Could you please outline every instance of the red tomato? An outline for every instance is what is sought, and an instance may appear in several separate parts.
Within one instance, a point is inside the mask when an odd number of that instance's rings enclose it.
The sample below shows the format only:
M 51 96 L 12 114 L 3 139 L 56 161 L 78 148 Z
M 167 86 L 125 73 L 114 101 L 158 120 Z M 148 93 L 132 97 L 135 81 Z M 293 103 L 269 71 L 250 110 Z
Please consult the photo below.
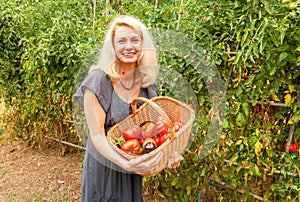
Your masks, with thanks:
M 161 136 L 160 135 L 160 139 L 162 144 L 169 138 L 169 133 L 167 133 Z
M 153 122 L 149 121 L 146 122 L 142 124 L 141 123 L 142 133 L 141 137 L 144 139 L 150 138 L 154 136 L 154 134 L 155 124 Z
M 289 152 L 292 153 L 296 152 L 297 148 L 298 147 L 294 144 L 291 144 L 289 148 Z M 286 142 L 284 145 L 284 149 L 286 149 Z
M 121 148 L 121 150 L 125 152 L 125 153 L 129 153 L 129 152 L 133 154 L 138 154 L 140 151 L 140 142 L 136 139 L 132 139 L 128 140 L 122 143 Z
M 157 146 L 159 146 L 165 142 L 168 138 L 169 137 L 169 133 L 166 133 L 162 135 L 157 135 L 153 137 L 153 139 L 155 142 Z
M 153 139 L 157 146 L 160 146 L 162 144 L 160 138 L 160 136 L 156 135 L 158 136 L 154 136 Z
M 173 123 L 175 131 L 176 132 L 177 132 L 182 128 L 184 124 L 180 121 L 177 121 L 173 122 Z
M 132 126 L 127 128 L 122 132 L 122 134 L 125 140 L 135 139 L 139 139 L 141 138 L 142 130 L 139 126 L 135 125 Z
M 242 77 L 245 81 L 246 80 L 248 79 L 248 75 L 246 75 Z
M 143 144 L 145 140 L 146 139 L 140 138 L 142 139 L 138 139 L 141 145 L 142 144 Z
M 154 132 L 161 135 L 165 134 L 168 130 L 168 126 L 162 119 L 162 117 L 158 117 L 155 122 L 154 125 L 154 129 L 153 127 Z
M 162 122 L 163 121 L 160 121 L 159 126 L 160 127 L 156 128 L 156 132 L 160 135 L 164 135 L 164 134 L 168 133 L 169 129 L 168 125 L 167 124 Z
M 238 81 L 238 77 L 239 79 L 238 75 L 234 75 L 233 79 L 235 80 L 233 81 Z
M 300 145 L 299 142 L 295 142 L 294 144 L 296 145 L 297 149 L 300 149 Z

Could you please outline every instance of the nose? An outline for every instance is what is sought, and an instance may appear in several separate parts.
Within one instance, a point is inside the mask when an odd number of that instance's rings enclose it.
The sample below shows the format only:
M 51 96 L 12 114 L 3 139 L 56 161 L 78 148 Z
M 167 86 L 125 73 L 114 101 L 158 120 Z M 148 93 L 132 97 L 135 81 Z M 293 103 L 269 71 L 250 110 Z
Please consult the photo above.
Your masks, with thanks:
M 127 41 L 125 48 L 126 50 L 130 50 L 133 49 L 133 46 L 130 41 Z

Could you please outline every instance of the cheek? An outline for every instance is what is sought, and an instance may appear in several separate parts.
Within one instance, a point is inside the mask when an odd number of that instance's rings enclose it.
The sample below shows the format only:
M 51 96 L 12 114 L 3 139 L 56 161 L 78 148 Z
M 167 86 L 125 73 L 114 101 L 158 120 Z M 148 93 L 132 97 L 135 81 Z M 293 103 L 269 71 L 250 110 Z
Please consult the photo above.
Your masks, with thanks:
M 134 44 L 133 47 L 137 50 L 141 51 L 142 49 L 142 45 L 140 44 Z
M 114 44 L 114 48 L 117 53 L 121 51 L 123 49 L 122 45 L 118 44 Z

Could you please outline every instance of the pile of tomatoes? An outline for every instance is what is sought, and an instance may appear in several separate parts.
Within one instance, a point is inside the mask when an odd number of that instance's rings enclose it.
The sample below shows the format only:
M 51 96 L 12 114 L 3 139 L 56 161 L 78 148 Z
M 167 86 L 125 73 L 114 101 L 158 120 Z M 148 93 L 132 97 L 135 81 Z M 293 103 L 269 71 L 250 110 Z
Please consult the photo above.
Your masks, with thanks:
M 122 131 L 122 135 L 114 140 L 117 145 L 123 152 L 128 153 L 135 155 L 148 153 L 154 150 L 165 142 L 170 136 L 169 130 L 169 126 L 163 121 L 160 116 L 155 122 L 147 121 L 139 125 L 133 125 L 129 127 Z M 183 127 L 183 123 L 180 121 L 174 121 L 173 124 L 176 133 Z
M 297 142 L 293 142 L 295 143 L 291 143 L 289 148 L 289 152 L 292 153 L 296 152 L 299 148 L 300 150 L 300 144 Z M 287 143 L 284 144 L 284 149 L 286 150 Z

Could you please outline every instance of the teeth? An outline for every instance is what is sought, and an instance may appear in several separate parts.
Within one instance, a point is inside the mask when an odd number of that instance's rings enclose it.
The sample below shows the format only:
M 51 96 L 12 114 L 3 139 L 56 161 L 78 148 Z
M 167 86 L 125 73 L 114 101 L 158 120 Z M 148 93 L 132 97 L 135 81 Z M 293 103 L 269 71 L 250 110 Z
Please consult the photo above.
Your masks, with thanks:
M 122 55 L 126 56 L 131 56 L 135 54 L 136 53 L 127 53 Z

